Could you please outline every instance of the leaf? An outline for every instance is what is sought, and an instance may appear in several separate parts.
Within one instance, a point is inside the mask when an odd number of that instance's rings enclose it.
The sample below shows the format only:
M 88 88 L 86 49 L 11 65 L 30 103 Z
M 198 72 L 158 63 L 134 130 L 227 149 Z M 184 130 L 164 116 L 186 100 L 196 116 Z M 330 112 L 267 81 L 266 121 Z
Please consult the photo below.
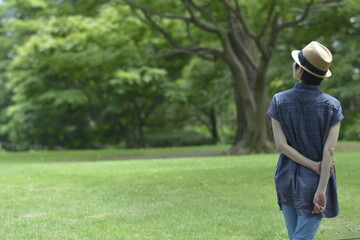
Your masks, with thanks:
M 48 91 L 40 96 L 39 100 L 44 102 L 45 105 L 47 101 L 48 102 L 52 102 L 56 108 L 62 105 L 69 105 L 75 108 L 75 107 L 85 105 L 88 101 L 88 99 L 86 95 L 81 90 L 77 89 L 68 89 L 66 90 L 56 90 Z

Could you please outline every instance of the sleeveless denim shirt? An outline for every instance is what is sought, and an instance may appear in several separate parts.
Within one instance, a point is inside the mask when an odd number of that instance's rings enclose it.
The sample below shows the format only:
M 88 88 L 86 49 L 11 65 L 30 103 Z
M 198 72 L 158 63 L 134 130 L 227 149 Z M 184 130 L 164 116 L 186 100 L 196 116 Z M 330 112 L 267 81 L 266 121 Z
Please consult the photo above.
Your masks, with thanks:
M 330 128 L 341 121 L 344 118 L 340 102 L 333 97 L 319 90 L 318 86 L 297 83 L 294 88 L 278 93 L 274 96 L 267 114 L 279 122 L 289 145 L 306 157 L 317 162 L 322 161 L 323 150 Z M 312 215 L 313 206 L 313 198 L 317 188 L 320 176 L 313 171 L 295 162 L 285 155 L 281 153 L 276 167 L 275 178 L 275 182 L 279 207 L 282 209 L 282 204 L 293 206 L 296 208 L 298 215 L 303 216 Z M 339 211 L 337 195 L 336 173 L 334 169 L 334 174 L 329 180 L 326 193 L 326 197 L 327 203 L 326 208 L 321 214 L 324 218 L 329 218 L 337 216 Z

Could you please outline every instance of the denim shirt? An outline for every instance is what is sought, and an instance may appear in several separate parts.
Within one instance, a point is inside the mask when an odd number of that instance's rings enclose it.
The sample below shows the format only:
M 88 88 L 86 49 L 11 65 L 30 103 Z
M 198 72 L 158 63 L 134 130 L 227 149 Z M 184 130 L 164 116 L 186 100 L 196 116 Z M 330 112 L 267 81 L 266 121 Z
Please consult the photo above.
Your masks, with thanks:
M 333 97 L 319 90 L 318 86 L 297 83 L 294 88 L 278 93 L 274 96 L 267 114 L 279 122 L 289 145 L 306 157 L 317 162 L 322 160 L 323 150 L 330 128 L 339 122 L 344 118 L 340 102 Z M 282 208 L 282 204 L 294 206 L 300 216 L 312 215 L 313 205 L 313 198 L 317 188 L 320 177 L 313 171 L 299 164 L 292 160 L 284 154 L 280 154 L 275 174 L 275 182 L 279 206 Z M 337 216 L 339 212 L 337 194 L 336 171 L 329 180 L 326 193 L 327 204 L 325 210 L 321 213 L 323 217 L 331 218 Z

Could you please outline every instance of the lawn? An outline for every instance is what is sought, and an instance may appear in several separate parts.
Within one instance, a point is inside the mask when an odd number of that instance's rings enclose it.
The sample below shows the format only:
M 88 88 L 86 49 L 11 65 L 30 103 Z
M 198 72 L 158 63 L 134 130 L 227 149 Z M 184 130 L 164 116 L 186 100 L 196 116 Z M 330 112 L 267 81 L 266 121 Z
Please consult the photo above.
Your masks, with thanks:
M 124 160 L 120 161 L 110 160 L 115 156 L 126 156 L 131 159 L 131 153 L 112 150 L 94 151 L 42 152 L 24 153 L 0 153 L 0 182 L 1 186 L 0 239 L 9 240 L 30 240 L 81 239 L 160 240 L 164 239 L 191 240 L 286 239 L 286 233 L 281 213 L 277 207 L 273 181 L 273 174 L 277 159 L 277 154 L 242 156 L 227 156 L 151 159 L 132 161 Z M 323 240 L 360 237 L 360 193 L 359 186 L 360 174 L 358 170 L 360 153 L 345 148 L 336 154 L 336 161 L 339 189 L 339 197 L 341 212 L 337 218 L 324 220 L 317 238 Z M 175 148 L 171 150 L 147 150 L 133 151 L 132 156 L 165 156 L 173 151 L 177 153 L 195 153 L 196 148 Z M 217 152 L 225 147 L 204 148 L 200 147 L 200 151 L 207 150 Z M 101 156 L 108 161 L 83 161 L 88 158 L 92 160 L 100 160 Z

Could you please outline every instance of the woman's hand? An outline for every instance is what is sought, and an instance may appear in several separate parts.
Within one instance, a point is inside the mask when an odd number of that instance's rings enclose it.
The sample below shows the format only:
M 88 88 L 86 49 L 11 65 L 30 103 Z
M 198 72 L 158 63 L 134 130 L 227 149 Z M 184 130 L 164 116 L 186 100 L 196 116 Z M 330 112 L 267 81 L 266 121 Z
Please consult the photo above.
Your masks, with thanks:
M 319 176 L 321 172 L 321 162 L 317 162 L 314 164 L 314 168 L 312 169 L 315 173 L 316 172 Z M 330 166 L 330 177 L 332 176 L 334 172 L 334 168 L 335 164 L 333 161 L 332 164 Z
M 321 171 L 321 162 L 315 162 L 314 166 L 313 171 L 319 175 L 320 175 Z
M 318 214 L 324 211 L 326 207 L 326 198 L 325 193 L 320 193 L 316 192 L 314 196 L 313 202 L 314 206 L 312 213 L 313 214 Z

